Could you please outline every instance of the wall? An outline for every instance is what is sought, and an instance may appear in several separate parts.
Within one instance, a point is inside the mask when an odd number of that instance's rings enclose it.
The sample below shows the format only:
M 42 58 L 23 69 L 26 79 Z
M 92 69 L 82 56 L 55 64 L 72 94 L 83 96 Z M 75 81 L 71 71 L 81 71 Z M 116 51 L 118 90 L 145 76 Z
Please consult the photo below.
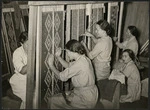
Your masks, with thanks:
M 127 27 L 127 26 L 132 25 L 134 25 L 139 29 L 140 35 L 138 39 L 140 46 L 141 47 L 146 41 L 147 39 L 148 41 L 149 35 L 149 2 L 145 1 L 143 2 L 126 2 L 125 5 L 125 10 L 124 8 L 125 13 L 124 14 L 125 18 L 124 18 L 123 37 L 124 38 Z

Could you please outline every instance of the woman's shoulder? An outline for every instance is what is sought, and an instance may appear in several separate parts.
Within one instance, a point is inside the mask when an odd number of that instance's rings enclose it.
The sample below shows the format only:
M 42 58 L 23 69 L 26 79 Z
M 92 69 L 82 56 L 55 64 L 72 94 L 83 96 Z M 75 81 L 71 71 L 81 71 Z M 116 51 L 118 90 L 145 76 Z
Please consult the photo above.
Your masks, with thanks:
M 129 68 L 133 70 L 138 70 L 138 69 L 135 63 L 133 61 L 128 65 L 128 69 Z
M 13 55 L 17 54 L 21 54 L 22 52 L 23 47 L 21 46 L 17 48 L 13 53 Z

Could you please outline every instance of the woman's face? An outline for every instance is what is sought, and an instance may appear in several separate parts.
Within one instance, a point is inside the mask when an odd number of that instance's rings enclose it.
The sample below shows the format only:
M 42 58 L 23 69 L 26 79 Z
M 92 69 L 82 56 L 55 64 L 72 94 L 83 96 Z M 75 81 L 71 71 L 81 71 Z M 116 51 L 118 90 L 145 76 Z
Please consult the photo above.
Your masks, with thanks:
M 25 48 L 28 49 L 28 40 L 26 40 L 23 45 L 24 45 Z
M 73 52 L 69 51 L 71 50 L 66 49 L 66 55 L 70 58 L 68 59 L 73 60 L 74 59 L 73 56 Z
M 98 37 L 103 37 L 104 32 L 105 33 L 104 29 L 103 31 L 97 23 L 96 25 L 96 30 L 95 31 Z
M 122 58 L 124 62 L 125 63 L 129 63 L 127 62 L 131 61 L 131 59 L 128 53 L 129 52 L 123 52 Z
M 127 29 L 126 33 L 126 37 L 128 40 L 131 36 L 132 35 L 129 29 Z

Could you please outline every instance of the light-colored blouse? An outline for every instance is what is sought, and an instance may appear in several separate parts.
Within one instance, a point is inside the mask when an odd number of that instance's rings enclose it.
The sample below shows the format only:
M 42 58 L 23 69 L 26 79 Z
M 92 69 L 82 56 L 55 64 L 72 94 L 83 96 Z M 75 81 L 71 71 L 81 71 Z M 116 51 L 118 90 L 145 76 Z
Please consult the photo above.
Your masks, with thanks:
M 26 83 L 27 77 L 26 73 L 25 75 L 22 75 L 20 72 L 23 66 L 27 65 L 27 55 L 24 50 L 23 47 L 24 46 L 22 46 L 18 48 L 14 51 L 13 56 L 13 63 L 15 70 L 15 74 L 13 74 L 13 75 L 10 79 L 10 81 L 9 81 L 12 88 L 14 94 L 22 99 L 23 103 L 22 101 L 21 108 L 23 108 L 25 107 L 26 93 Z
M 111 61 L 111 57 L 112 47 L 112 39 L 109 37 L 103 37 L 99 39 L 97 44 L 95 45 L 93 49 L 93 50 L 88 54 L 94 58 L 96 58 L 98 61 L 103 62 L 107 62 Z
M 129 38 L 129 41 L 125 41 L 121 44 L 124 46 L 123 50 L 127 49 L 131 49 L 134 53 L 136 56 L 138 53 L 138 43 L 135 37 L 133 35 L 130 40 Z
M 123 69 L 123 73 L 127 78 L 127 91 L 128 91 L 127 95 L 122 95 L 120 99 L 120 102 L 124 103 L 125 102 L 132 102 L 140 99 L 141 91 L 141 87 L 140 74 L 137 67 L 136 66 L 133 61 L 130 61 L 125 67 L 124 71 Z
M 72 96 L 71 94 L 68 99 L 71 99 L 71 106 L 73 106 L 79 108 L 91 108 L 95 106 L 97 102 L 98 96 L 98 90 L 96 85 L 95 84 L 95 77 L 92 64 L 90 59 L 88 58 L 84 55 L 83 55 L 76 59 L 76 61 L 72 62 L 69 67 L 64 70 L 65 71 L 60 72 L 59 76 L 60 80 L 65 81 L 67 81 L 70 77 L 74 88 L 72 92 Z M 55 103 L 54 101 L 53 103 Z
M 75 88 L 76 87 L 85 87 L 91 85 L 95 85 L 95 78 L 94 74 L 93 67 L 89 58 L 85 57 L 85 55 L 84 55 L 80 57 L 75 61 L 69 64 L 70 66 L 64 70 L 65 71 L 60 72 L 59 76 L 62 81 L 66 81 L 70 78 L 72 78 L 72 82 Z

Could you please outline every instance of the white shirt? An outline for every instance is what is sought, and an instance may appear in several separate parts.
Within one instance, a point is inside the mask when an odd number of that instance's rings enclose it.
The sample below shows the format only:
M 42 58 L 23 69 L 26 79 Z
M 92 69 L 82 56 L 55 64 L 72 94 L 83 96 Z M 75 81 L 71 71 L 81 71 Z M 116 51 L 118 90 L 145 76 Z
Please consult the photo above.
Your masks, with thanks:
M 135 37 L 134 36 L 130 38 L 129 41 L 125 41 L 122 43 L 124 47 L 123 50 L 127 49 L 131 49 L 134 53 L 136 56 L 138 53 L 138 43 Z
M 21 106 L 20 108 L 25 109 L 26 91 L 27 77 L 26 73 L 25 75 L 22 75 L 20 72 L 23 66 L 27 65 L 27 55 L 24 50 L 23 47 L 24 46 L 22 46 L 18 48 L 14 51 L 13 56 L 13 63 L 15 70 L 15 74 L 13 74 L 13 75 L 10 79 L 10 81 L 9 81 L 12 88 L 14 94 L 22 99 L 23 103 L 22 101 Z

